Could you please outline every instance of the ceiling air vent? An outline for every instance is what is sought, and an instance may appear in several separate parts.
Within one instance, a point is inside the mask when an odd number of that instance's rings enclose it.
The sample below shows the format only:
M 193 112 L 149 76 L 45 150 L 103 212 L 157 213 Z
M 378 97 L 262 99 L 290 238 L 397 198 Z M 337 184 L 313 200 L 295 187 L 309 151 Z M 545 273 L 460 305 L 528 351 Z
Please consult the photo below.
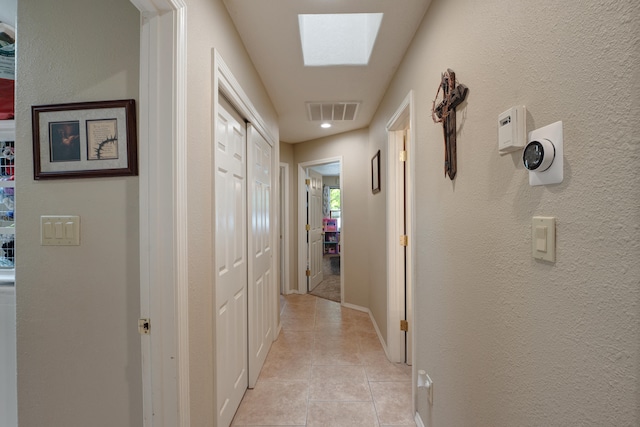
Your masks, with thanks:
M 355 120 L 360 103 L 358 102 L 333 102 L 329 103 L 313 102 L 306 102 L 308 115 L 310 121 L 351 121 Z

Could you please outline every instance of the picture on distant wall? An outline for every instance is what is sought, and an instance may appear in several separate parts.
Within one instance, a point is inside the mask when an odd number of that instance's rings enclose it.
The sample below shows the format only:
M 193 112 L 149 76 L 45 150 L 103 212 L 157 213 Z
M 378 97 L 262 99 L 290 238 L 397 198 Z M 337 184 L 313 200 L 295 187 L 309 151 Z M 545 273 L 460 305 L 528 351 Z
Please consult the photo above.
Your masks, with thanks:
M 80 161 L 81 157 L 79 130 L 79 121 L 71 121 L 67 122 L 53 122 L 49 123 L 50 162 L 59 162 Z
M 372 193 L 375 194 L 381 191 L 380 176 L 380 151 L 379 149 L 373 157 L 371 161 L 371 181 Z
M 32 119 L 34 162 L 34 179 L 50 179 L 100 177 L 137 175 L 137 133 L 135 103 L 133 99 L 32 106 Z

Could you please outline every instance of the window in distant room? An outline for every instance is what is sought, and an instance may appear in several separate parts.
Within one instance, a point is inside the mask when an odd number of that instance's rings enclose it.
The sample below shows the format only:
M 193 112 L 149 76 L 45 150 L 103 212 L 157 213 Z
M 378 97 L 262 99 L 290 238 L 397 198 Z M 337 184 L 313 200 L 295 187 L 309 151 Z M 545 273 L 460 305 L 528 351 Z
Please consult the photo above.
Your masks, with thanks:
M 340 199 L 341 192 L 340 188 L 336 187 L 337 188 L 330 188 L 329 195 L 330 218 L 338 218 L 337 225 L 339 231 L 341 228 L 341 206 Z

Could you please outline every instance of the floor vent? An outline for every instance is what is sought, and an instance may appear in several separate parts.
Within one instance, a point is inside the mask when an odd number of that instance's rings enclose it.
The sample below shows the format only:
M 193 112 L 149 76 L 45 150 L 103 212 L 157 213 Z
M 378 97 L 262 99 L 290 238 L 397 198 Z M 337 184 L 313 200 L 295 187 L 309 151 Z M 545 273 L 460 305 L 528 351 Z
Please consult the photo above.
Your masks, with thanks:
M 360 103 L 358 102 L 333 102 L 329 103 L 313 102 L 306 102 L 309 121 L 351 121 L 355 120 Z

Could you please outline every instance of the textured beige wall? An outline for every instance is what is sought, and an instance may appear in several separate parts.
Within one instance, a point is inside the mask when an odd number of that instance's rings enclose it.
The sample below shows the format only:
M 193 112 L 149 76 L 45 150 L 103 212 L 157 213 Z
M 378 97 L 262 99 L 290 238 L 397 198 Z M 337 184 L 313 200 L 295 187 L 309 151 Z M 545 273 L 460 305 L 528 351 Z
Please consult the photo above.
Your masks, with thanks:
M 140 304 L 138 221 L 138 177 L 123 177 L 45 181 L 33 181 L 31 118 L 31 105 L 130 98 L 137 99 L 139 91 L 139 13 L 128 0 L 62 0 L 54 2 L 20 0 L 18 8 L 17 109 L 16 171 L 17 181 L 17 307 L 18 397 L 20 426 L 142 426 L 141 353 L 137 324 Z M 81 217 L 81 245 L 68 247 L 40 247 L 39 216 L 52 214 L 75 214 Z
M 295 191 L 293 195 L 293 203 L 296 208 L 293 223 L 297 222 L 297 199 L 298 164 L 311 161 L 341 156 L 344 158 L 342 168 L 343 174 L 341 187 L 343 202 L 341 242 L 343 275 L 344 275 L 344 302 L 364 307 L 369 307 L 369 265 L 367 255 L 367 230 L 365 218 L 367 214 L 365 207 L 367 198 L 368 172 L 367 151 L 368 131 L 364 129 L 293 145 L 295 163 L 292 176 L 295 183 Z M 302 228 L 298 226 L 295 233 L 296 245 L 292 253 L 293 261 L 297 267 L 298 241 L 297 230 Z
M 640 157 L 640 4 L 635 0 L 604 0 L 597 2 L 509 1 L 434 0 L 371 125 L 372 147 L 384 144 L 384 126 L 410 89 L 416 90 L 417 172 L 417 292 L 416 297 L 417 369 L 426 369 L 435 383 L 433 407 L 426 405 L 424 392 L 418 390 L 419 413 L 426 426 L 628 426 L 640 424 L 640 285 L 640 175 L 637 170 Z M 502 156 L 497 153 L 497 115 L 517 103 L 528 108 L 528 131 L 562 119 L 564 123 L 565 181 L 559 185 L 530 187 L 518 153 Z M 442 71 L 450 66 L 470 89 L 468 99 L 458 111 L 458 175 L 454 183 L 443 177 L 442 129 L 431 122 L 430 107 Z M 534 214 L 557 217 L 557 260 L 553 265 L 531 258 L 530 223 Z
M 245 92 L 271 130 L 277 141 L 278 136 L 277 115 L 221 0 L 187 0 L 187 88 L 188 188 L 189 311 L 190 337 L 190 381 L 191 423 L 195 426 L 214 426 L 214 390 L 215 378 L 213 353 L 215 336 L 212 321 L 213 299 L 213 245 L 214 216 L 212 210 L 212 176 L 213 168 L 212 145 L 212 82 L 213 74 L 212 61 L 214 48 L 218 51 Z

